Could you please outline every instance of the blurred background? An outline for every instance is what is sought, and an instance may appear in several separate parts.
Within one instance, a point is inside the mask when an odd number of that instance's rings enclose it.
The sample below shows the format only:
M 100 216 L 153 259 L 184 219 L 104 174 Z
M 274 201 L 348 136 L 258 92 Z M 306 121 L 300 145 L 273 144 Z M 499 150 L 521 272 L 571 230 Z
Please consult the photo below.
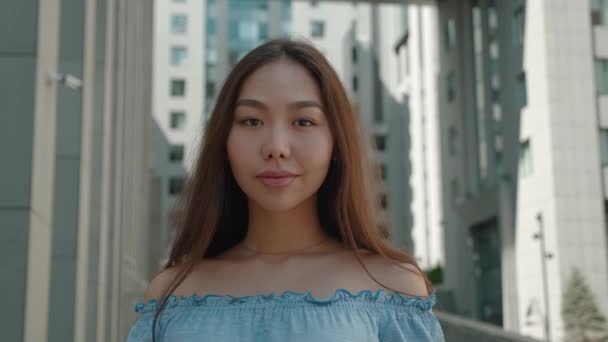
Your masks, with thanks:
M 377 194 L 383 211 L 378 224 L 398 246 L 413 254 L 434 283 L 439 301 L 434 310 L 449 341 L 606 341 L 608 305 L 607 215 L 608 211 L 608 0 L 396 0 L 388 1 L 218 0 L 0 0 L 0 259 L 2 306 L 0 317 L 2 341 L 122 341 L 135 317 L 133 308 L 166 257 L 174 235 L 168 215 L 195 158 L 203 129 L 223 81 L 232 66 L 252 48 L 273 37 L 295 37 L 309 40 L 329 58 L 364 120 L 384 184 Z

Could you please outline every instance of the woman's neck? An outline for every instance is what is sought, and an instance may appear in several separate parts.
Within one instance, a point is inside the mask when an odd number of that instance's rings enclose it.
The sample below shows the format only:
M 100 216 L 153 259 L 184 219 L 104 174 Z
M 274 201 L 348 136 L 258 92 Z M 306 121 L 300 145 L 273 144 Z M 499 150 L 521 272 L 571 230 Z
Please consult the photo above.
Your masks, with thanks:
M 300 250 L 304 253 L 303 249 L 317 245 L 329 239 L 327 235 L 323 230 L 319 221 L 315 200 L 312 198 L 289 210 L 280 212 L 267 210 L 254 203 L 249 203 L 249 224 L 247 234 L 242 243 L 249 249 L 259 252 L 260 254 L 273 253 L 284 253 L 288 254 L 292 251 Z

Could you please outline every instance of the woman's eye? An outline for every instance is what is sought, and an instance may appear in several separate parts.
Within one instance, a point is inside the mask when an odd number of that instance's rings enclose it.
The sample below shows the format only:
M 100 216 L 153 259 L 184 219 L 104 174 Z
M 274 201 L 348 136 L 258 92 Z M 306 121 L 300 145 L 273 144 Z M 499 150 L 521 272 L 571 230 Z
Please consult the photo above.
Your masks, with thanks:
M 295 121 L 299 126 L 313 126 L 316 124 L 310 120 L 306 119 L 299 119 Z
M 261 123 L 261 121 L 257 119 L 253 118 L 247 118 L 249 119 L 245 119 L 239 122 L 247 126 L 259 126 Z

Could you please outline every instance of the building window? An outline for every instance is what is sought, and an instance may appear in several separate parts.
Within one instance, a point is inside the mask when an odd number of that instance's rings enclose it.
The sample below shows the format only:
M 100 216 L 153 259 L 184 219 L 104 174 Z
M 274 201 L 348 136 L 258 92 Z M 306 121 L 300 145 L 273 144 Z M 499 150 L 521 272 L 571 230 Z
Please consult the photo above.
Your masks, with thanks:
M 173 129 L 183 129 L 185 126 L 185 121 L 186 117 L 185 112 L 181 111 L 172 111 L 170 115 L 170 127 Z
M 444 25 L 444 42 L 445 50 L 448 51 L 452 49 L 456 44 L 456 30 L 455 19 L 451 18 L 448 18 Z
M 591 0 L 591 21 L 594 26 L 600 26 L 608 24 L 608 0 Z
M 175 79 L 171 80 L 171 96 L 180 97 L 186 96 L 185 95 L 186 88 L 186 84 L 185 80 L 181 79 Z
M 231 50 L 230 49 L 228 58 L 229 64 L 230 67 L 234 67 L 239 60 L 239 57 L 240 55 L 239 51 L 233 50 Z
M 208 17 L 206 20 L 206 34 L 208 37 L 212 37 L 215 36 L 216 32 L 216 18 L 214 17 Z
M 172 15 L 171 18 L 171 32 L 174 33 L 186 33 L 187 29 L 187 16 L 185 15 Z
M 231 25 L 232 31 L 231 38 L 236 41 L 240 41 L 257 42 L 260 38 L 260 33 L 259 31 L 260 27 L 258 21 L 251 19 L 242 19 L 235 22 Z
M 454 100 L 456 92 L 455 89 L 455 73 L 452 71 L 448 73 L 447 78 L 447 98 L 448 102 L 452 102 Z
M 291 5 L 292 0 L 282 0 L 281 3 L 281 13 L 282 11 L 281 18 L 282 18 L 281 23 L 281 32 L 284 37 L 288 37 L 291 36 L 292 9 L 292 3 Z
M 522 47 L 524 43 L 525 31 L 525 11 L 523 7 L 518 7 L 520 8 L 516 9 L 513 15 L 513 24 L 512 39 L 512 43 L 514 47 Z
M 488 2 L 487 17 L 488 22 L 488 26 L 490 33 L 490 35 L 494 35 L 498 29 L 498 17 L 496 7 L 496 0 L 489 0 Z
M 388 205 L 387 193 L 380 193 L 379 198 L 380 205 L 382 209 L 387 209 Z
M 354 92 L 357 92 L 358 90 L 358 78 L 356 75 L 352 77 L 352 87 Z
M 185 181 L 183 177 L 171 177 L 169 180 L 169 188 L 168 190 L 170 195 L 176 195 L 182 192 L 184 185 Z
M 183 161 L 184 153 L 184 146 L 182 145 L 171 145 L 169 151 L 169 161 L 172 162 L 179 162 Z
M 319 20 L 312 20 L 310 23 L 311 36 L 315 38 L 320 38 L 324 36 L 324 22 Z
M 375 144 L 378 151 L 385 151 L 386 149 L 386 136 L 382 135 L 375 135 L 374 140 L 375 138 Z
M 207 80 L 206 85 L 205 92 L 206 90 L 206 97 L 209 98 L 213 98 L 215 95 L 215 82 L 211 80 Z
M 518 107 L 520 110 L 526 106 L 527 104 L 527 91 L 526 76 L 525 72 L 523 72 L 518 75 L 516 82 L 516 99 Z
M 608 129 L 600 129 L 600 149 L 602 166 L 608 166 Z
M 461 202 L 460 192 L 459 183 L 457 179 L 452 179 L 450 182 L 451 192 L 451 196 L 452 204 L 455 205 L 460 204 Z
M 217 63 L 217 51 L 215 48 L 209 47 L 206 50 L 206 64 L 209 66 L 215 66 Z
M 492 92 L 499 93 L 500 86 L 499 63 L 499 46 L 497 40 L 494 39 L 489 42 L 489 59 L 488 63 L 489 69 L 490 84 Z M 493 96 L 493 98 L 497 99 L 493 102 L 498 102 L 498 98 Z
M 501 176 L 505 175 L 504 174 L 504 168 L 503 157 L 502 148 L 503 150 L 502 143 L 502 136 L 498 135 L 494 138 L 496 139 L 495 145 L 496 143 L 495 154 L 495 163 L 496 175 Z
M 351 49 L 351 59 L 353 64 L 356 64 L 358 59 L 358 51 L 356 46 L 353 46 Z
M 380 170 L 381 174 L 380 175 L 382 180 L 386 180 L 387 178 L 387 166 L 385 164 L 381 164 L 380 166 Z
M 171 50 L 171 64 L 177 66 L 184 65 L 187 61 L 187 48 L 185 47 L 172 47 Z
M 596 85 L 598 94 L 603 95 L 608 95 L 608 59 L 595 59 L 595 63 Z
M 449 129 L 449 155 L 454 157 L 457 153 L 457 144 L 458 132 L 455 126 L 451 125 Z
M 520 144 L 519 167 L 519 173 L 521 177 L 525 177 L 531 175 L 533 170 L 531 146 L 528 139 Z
M 260 22 L 259 24 L 258 22 L 259 30 L 259 40 L 267 40 L 269 37 L 269 32 L 268 23 L 266 22 Z
M 392 239 L 391 238 L 391 234 L 389 226 L 387 223 L 383 222 L 378 225 L 378 230 L 382 237 L 388 240 Z

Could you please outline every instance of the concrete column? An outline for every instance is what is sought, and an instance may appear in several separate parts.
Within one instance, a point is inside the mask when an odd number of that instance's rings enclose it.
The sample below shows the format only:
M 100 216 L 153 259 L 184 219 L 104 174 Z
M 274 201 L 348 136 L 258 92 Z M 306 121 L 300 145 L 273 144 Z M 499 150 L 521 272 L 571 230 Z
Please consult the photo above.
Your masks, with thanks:
M 56 115 L 56 95 L 57 87 L 55 83 L 49 83 L 47 79 L 49 71 L 57 71 L 59 53 L 58 48 L 61 0 L 38 1 L 37 12 L 32 10 L 31 15 L 38 15 L 37 45 L 35 54 L 37 54 L 35 82 L 33 86 L 33 136 L 31 155 L 31 187 L 28 214 L 29 235 L 26 258 L 25 311 L 22 334 L 15 334 L 16 340 L 33 341 L 46 341 L 48 334 L 47 316 L 49 309 L 50 265 L 53 212 L 53 204 L 55 165 Z M 16 256 L 12 255 L 7 260 L 12 260 Z M 16 96 L 28 96 L 24 93 Z M 16 24 L 20 17 L 15 17 Z

